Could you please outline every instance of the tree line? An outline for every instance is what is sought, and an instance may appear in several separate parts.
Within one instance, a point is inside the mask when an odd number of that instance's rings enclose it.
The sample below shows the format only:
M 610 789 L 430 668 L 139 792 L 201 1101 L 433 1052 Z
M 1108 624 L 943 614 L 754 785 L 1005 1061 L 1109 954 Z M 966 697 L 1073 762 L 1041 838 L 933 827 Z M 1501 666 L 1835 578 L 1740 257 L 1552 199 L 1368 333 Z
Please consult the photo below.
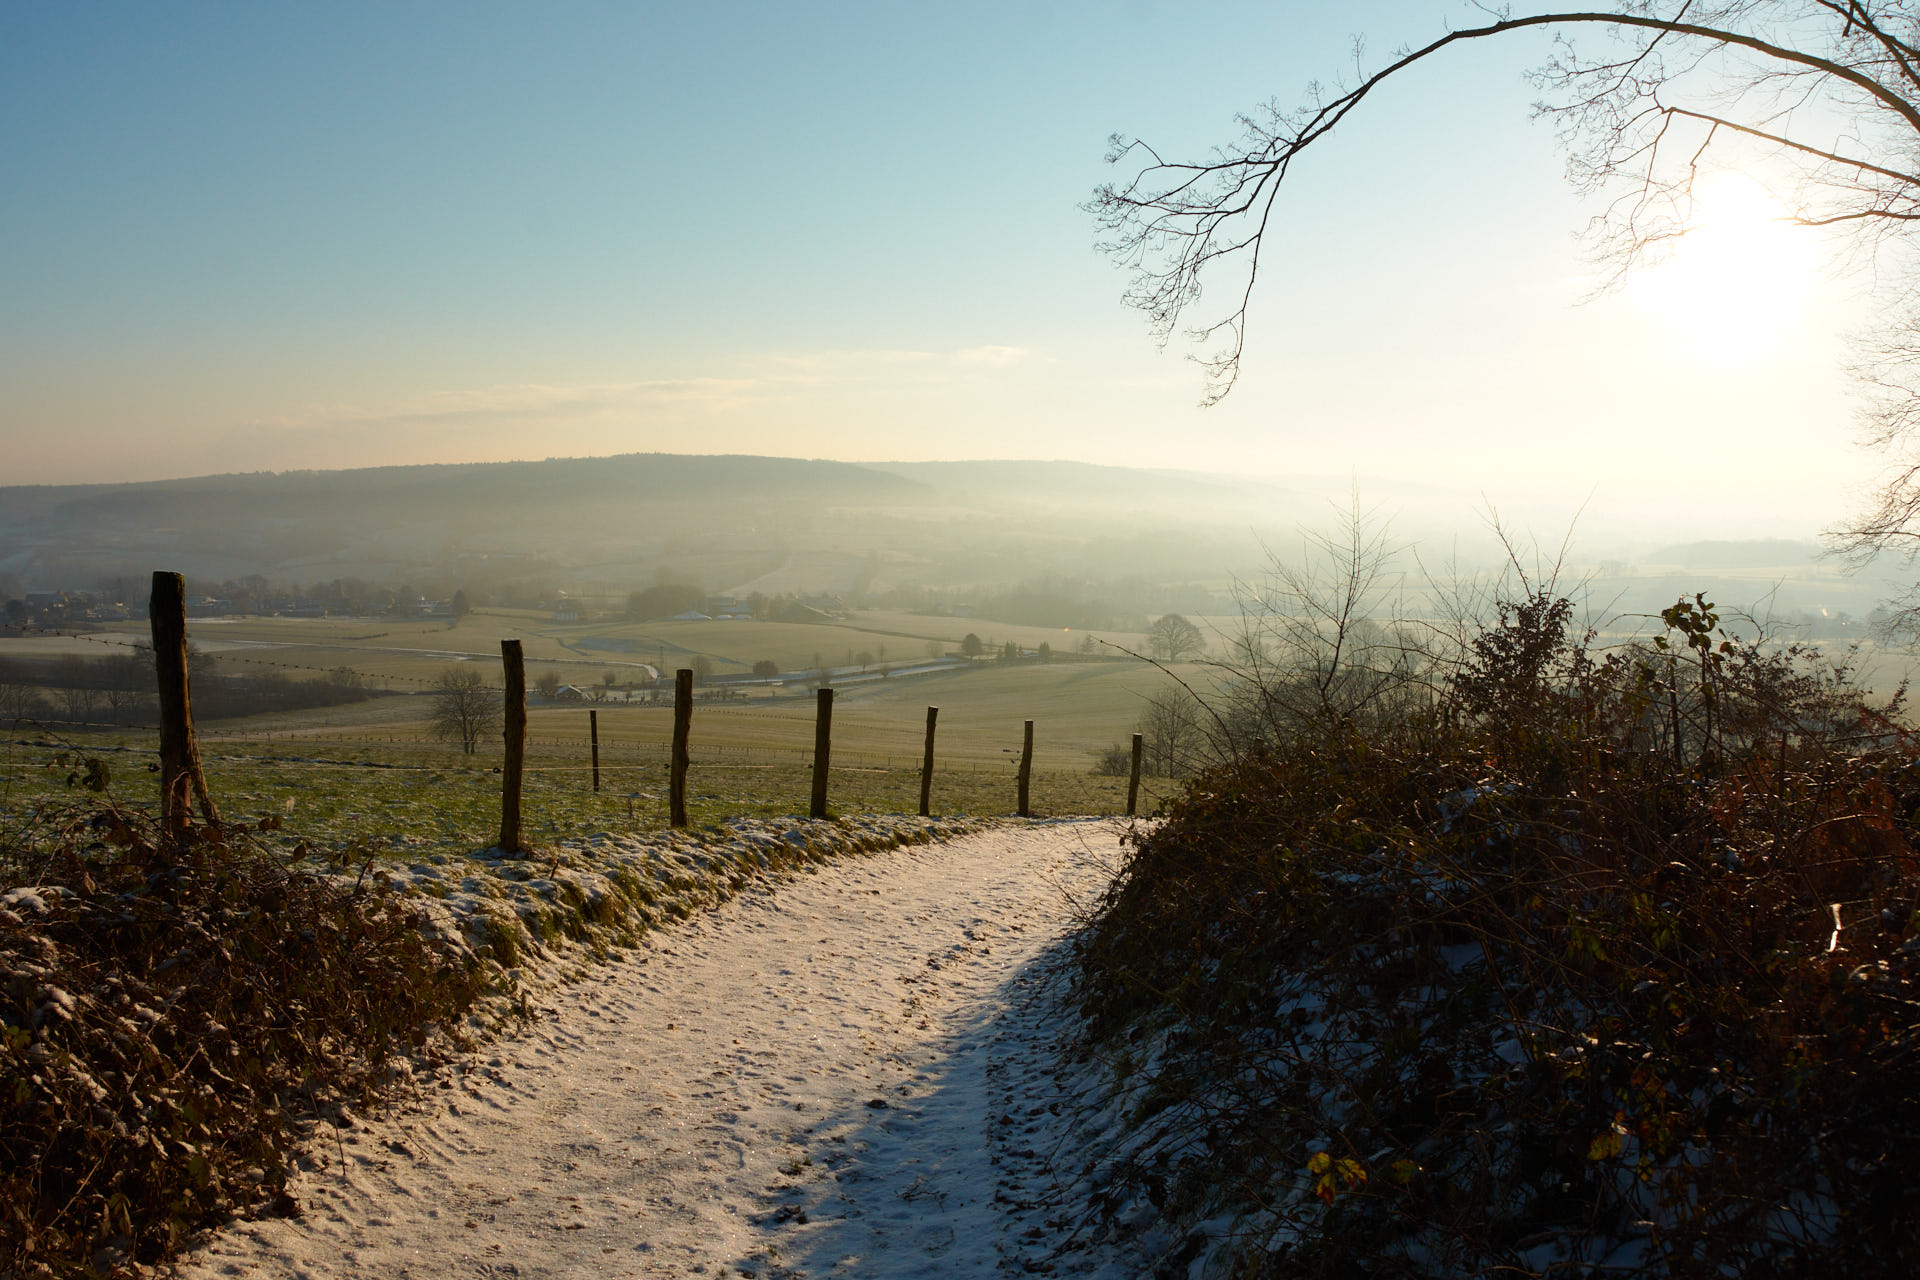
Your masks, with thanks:
M 158 715 L 152 650 L 137 644 L 125 652 L 93 659 L 70 653 L 50 658 L 0 658 L 0 724 L 27 721 L 128 725 L 150 724 Z M 189 670 L 196 710 L 209 719 L 311 709 L 359 702 L 376 696 L 359 673 L 343 666 L 312 679 L 296 679 L 279 672 L 241 674 L 221 669 L 217 658 L 196 646 L 189 645 Z

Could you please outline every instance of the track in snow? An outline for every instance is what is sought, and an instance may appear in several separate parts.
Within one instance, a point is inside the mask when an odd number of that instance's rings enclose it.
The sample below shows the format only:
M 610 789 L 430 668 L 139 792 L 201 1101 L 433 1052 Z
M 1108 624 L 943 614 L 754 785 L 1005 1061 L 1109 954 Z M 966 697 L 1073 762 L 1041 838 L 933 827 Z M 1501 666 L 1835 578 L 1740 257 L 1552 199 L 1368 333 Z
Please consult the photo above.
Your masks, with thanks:
M 1082 1211 L 1062 1201 L 1072 1105 L 1055 1065 L 1065 938 L 1075 913 L 1102 890 L 1119 856 L 1112 825 L 1074 821 L 1000 831 L 828 865 L 742 897 L 713 913 L 652 935 L 645 946 L 551 996 L 531 1029 L 464 1064 L 419 1106 L 316 1142 L 312 1168 L 293 1181 L 305 1217 L 234 1224 L 190 1258 L 189 1276 L 865 1276 L 1137 1275 L 1134 1261 L 1072 1235 Z

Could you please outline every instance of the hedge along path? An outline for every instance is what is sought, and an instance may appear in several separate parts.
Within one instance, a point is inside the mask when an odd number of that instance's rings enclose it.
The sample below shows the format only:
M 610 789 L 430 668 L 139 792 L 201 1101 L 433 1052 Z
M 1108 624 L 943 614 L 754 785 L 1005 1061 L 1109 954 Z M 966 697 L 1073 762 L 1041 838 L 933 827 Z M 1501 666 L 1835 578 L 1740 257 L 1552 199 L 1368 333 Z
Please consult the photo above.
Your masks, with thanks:
M 1041 1267 L 1055 1274 L 1139 1275 L 1117 1245 L 1060 1248 L 1062 1211 L 1048 1158 L 1066 1135 L 1053 1043 L 1060 1030 L 1064 940 L 1075 914 L 1106 886 L 1121 854 L 1114 825 L 1082 821 L 1002 827 L 954 841 L 828 865 L 651 936 L 631 958 L 551 997 L 528 1035 L 435 1081 L 421 1105 L 315 1145 L 314 1165 L 290 1184 L 306 1215 L 236 1225 L 189 1260 L 188 1276 L 687 1276 L 1003 1276 Z

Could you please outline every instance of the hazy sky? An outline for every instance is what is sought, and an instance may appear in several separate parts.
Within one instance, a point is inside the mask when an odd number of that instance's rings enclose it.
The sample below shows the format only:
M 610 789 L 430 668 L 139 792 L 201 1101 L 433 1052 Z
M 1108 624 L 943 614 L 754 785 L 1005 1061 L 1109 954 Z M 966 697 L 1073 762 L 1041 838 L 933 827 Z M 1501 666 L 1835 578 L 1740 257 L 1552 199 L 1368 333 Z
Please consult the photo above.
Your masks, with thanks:
M 1178 350 L 1156 351 L 1078 204 L 1112 171 L 1100 162 L 1109 132 L 1137 133 L 1176 157 L 1232 140 L 1234 113 L 1340 73 L 1360 32 L 1378 53 L 1471 15 L 1452 2 L 1180 4 L 1108 4 L 12 4 L 0 9 L 0 483 L 143 479 L 208 472 L 661 451 L 903 459 L 1037 457 L 1267 474 L 1358 474 L 1459 487 L 1510 508 L 1644 519 L 1677 533 L 1810 532 L 1843 514 L 1874 461 L 1855 447 L 1842 338 L 1866 317 L 1860 283 L 1823 281 L 1819 246 L 1759 238 L 1734 244 L 1730 262 L 1577 305 L 1591 285 L 1575 233 L 1589 214 L 1566 189 L 1549 129 L 1527 119 L 1538 40 L 1489 43 L 1436 63 L 1379 98 L 1297 174 L 1256 305 L 1242 384 L 1224 405 L 1200 410 L 1201 375 Z M 1766 293 L 1737 287 L 1768 270 Z

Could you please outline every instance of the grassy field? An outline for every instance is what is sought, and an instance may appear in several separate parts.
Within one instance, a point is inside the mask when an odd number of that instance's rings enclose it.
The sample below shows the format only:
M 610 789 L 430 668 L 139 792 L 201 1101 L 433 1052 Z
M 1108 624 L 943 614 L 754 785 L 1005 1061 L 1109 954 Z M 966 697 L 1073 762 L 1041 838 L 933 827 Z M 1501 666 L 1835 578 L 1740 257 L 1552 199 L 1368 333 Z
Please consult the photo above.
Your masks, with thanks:
M 270 816 L 283 820 L 285 840 L 304 839 L 329 847 L 361 846 L 401 856 L 425 848 L 478 849 L 497 835 L 501 780 L 490 755 L 465 756 L 448 746 L 337 732 L 296 742 L 210 739 L 201 743 L 209 784 L 224 819 L 251 823 Z M 667 825 L 666 754 L 603 743 L 602 790 L 593 792 L 589 752 L 581 741 L 536 737 L 530 747 L 524 791 L 525 833 L 536 845 L 608 831 L 654 831 Z M 0 748 L 0 824 L 13 822 L 37 805 L 76 798 L 65 779 L 83 755 L 103 759 L 112 775 L 105 797 L 145 808 L 155 800 L 154 746 L 137 734 L 104 736 L 68 746 L 13 738 Z M 689 778 L 689 817 L 699 825 L 739 816 L 803 816 L 808 804 L 811 767 L 796 759 L 749 758 L 749 752 L 695 747 Z M 919 768 L 897 760 L 892 768 L 835 758 L 828 799 L 833 812 L 913 813 L 918 807 Z M 1011 762 L 947 762 L 936 768 L 932 808 L 942 816 L 1005 814 L 1015 810 L 1016 778 Z M 1038 815 L 1116 815 L 1125 812 L 1125 778 L 1094 777 L 1084 769 L 1036 768 L 1031 801 Z M 1148 813 L 1173 787 L 1166 780 L 1143 779 L 1141 810 Z
M 293 713 L 201 723 L 199 731 L 216 791 L 232 817 L 280 816 L 309 838 L 404 848 L 418 842 L 478 846 L 490 841 L 497 818 L 500 740 L 491 734 L 472 757 L 432 738 L 429 685 L 455 661 L 481 663 L 490 682 L 498 678 L 498 639 L 521 638 L 534 676 L 550 667 L 583 684 L 633 653 L 578 656 L 582 640 L 654 645 L 675 666 L 696 652 L 732 664 L 768 652 L 837 664 L 847 647 L 924 659 L 926 640 L 949 646 L 970 628 L 1032 648 L 1052 632 L 905 614 L 859 614 L 843 626 L 706 622 L 557 626 L 545 614 L 487 611 L 451 627 L 445 620 L 388 623 L 354 619 L 190 621 L 190 635 L 236 672 L 277 668 L 295 677 L 350 665 L 398 691 L 365 702 Z M 985 662 L 925 674 L 836 678 L 831 804 L 841 811 L 914 812 L 926 707 L 940 707 L 934 807 L 941 814 L 1010 813 L 1023 720 L 1035 721 L 1034 806 L 1042 813 L 1118 814 L 1124 810 L 1124 780 L 1091 776 L 1095 757 L 1133 732 L 1148 698 L 1174 687 L 1168 676 L 1142 661 Z M 537 704 L 530 712 L 528 808 L 531 833 L 539 840 L 663 824 L 670 707 L 613 702 L 597 706 L 603 786 L 591 791 L 587 708 Z M 697 702 L 693 719 L 691 805 L 695 821 L 804 812 L 809 785 L 816 702 L 791 687 L 742 699 Z M 5 750 L 0 813 L 67 793 L 58 749 L 14 743 Z M 143 804 L 151 800 L 153 734 L 128 731 L 70 737 L 110 762 L 115 799 Z M 98 651 L 139 634 L 128 628 L 119 634 L 7 641 L 6 652 Z M 1188 663 L 1175 673 L 1204 691 L 1213 671 Z M 1149 812 L 1172 785 L 1148 779 L 1141 809 Z M 1908 665 L 1890 655 L 1893 679 Z
M 401 688 L 429 684 L 451 663 L 498 660 L 500 640 L 519 639 L 532 674 L 551 668 L 567 683 L 596 683 L 609 670 L 622 681 L 639 678 L 642 663 L 670 670 L 706 656 L 717 675 L 744 674 L 757 662 L 770 659 L 784 672 L 851 667 L 860 653 L 872 654 L 875 663 L 897 666 L 925 661 L 932 652 L 952 652 L 970 632 L 996 648 L 1009 640 L 1029 650 L 1045 643 L 1064 654 L 1077 648 L 1087 634 L 1137 650 L 1142 638 L 1130 633 L 1089 633 L 1016 626 L 971 619 L 888 613 L 857 614 L 838 624 L 703 621 L 631 623 L 619 619 L 559 624 L 542 612 L 485 608 L 461 620 L 214 618 L 188 620 L 189 637 L 236 671 L 279 670 L 292 675 L 315 675 L 344 665 L 380 684 Z M 85 636 L 42 635 L 7 640 L 0 652 L 25 656 L 68 653 L 99 657 L 146 637 L 145 624 L 128 623 Z
M 292 837 L 402 851 L 422 845 L 483 846 L 493 839 L 498 822 L 500 739 L 491 734 L 471 756 L 433 738 L 431 684 L 454 663 L 482 663 L 489 682 L 499 678 L 499 639 L 520 638 L 532 677 L 550 669 L 570 683 L 596 684 L 602 671 L 639 675 L 629 664 L 665 658 L 669 668 L 706 654 L 721 672 L 770 657 L 786 669 L 844 665 L 848 650 L 909 664 L 953 647 L 970 630 L 1031 648 L 1063 633 L 909 615 L 862 615 L 841 626 L 737 622 L 558 625 L 544 614 L 495 610 L 449 621 L 190 619 L 188 634 L 235 674 L 276 671 L 298 678 L 349 666 L 388 692 L 364 702 L 291 713 L 202 722 L 198 727 L 211 785 L 229 820 L 279 816 Z M 940 706 L 933 807 L 938 814 L 1000 814 L 1016 808 L 1015 776 L 1024 720 L 1035 720 L 1034 810 L 1043 814 L 1121 814 L 1126 780 L 1092 775 L 1095 755 L 1131 734 L 1147 697 L 1171 687 L 1166 675 L 1137 660 L 982 663 L 919 675 L 837 676 L 830 805 L 842 812 L 915 812 L 926 707 Z M 597 706 L 603 789 L 592 791 L 587 707 L 539 705 L 531 710 L 526 801 L 530 836 L 544 842 L 608 830 L 645 829 L 664 825 L 671 708 L 613 701 Z M 816 706 L 811 693 L 792 688 L 696 704 L 692 730 L 691 815 L 695 821 L 804 813 L 809 792 Z M 0 816 L 71 794 L 64 781 L 77 754 L 98 755 L 112 769 L 111 799 L 145 806 L 154 796 L 152 732 L 66 734 L 66 747 L 19 732 L 4 750 Z M 113 633 L 10 641 L 8 651 L 105 653 L 142 636 L 140 627 Z M 1148 813 L 1173 786 L 1148 779 L 1140 803 Z
M 941 762 L 969 767 L 1007 759 L 1019 749 L 1024 720 L 1036 721 L 1036 768 L 1084 772 L 1099 751 L 1127 739 L 1148 697 L 1172 687 L 1167 677 L 1144 663 L 1106 662 L 1079 664 L 980 665 L 922 676 L 857 681 L 835 688 L 834 758 L 864 766 L 917 765 L 922 748 L 926 706 L 941 707 L 936 751 Z M 211 722 L 201 726 L 202 741 L 288 742 L 327 739 L 423 743 L 431 738 L 432 697 L 428 694 L 382 696 L 367 702 L 319 710 Z M 696 703 L 692 733 L 693 750 L 732 760 L 758 752 L 757 762 L 800 762 L 811 759 L 816 702 L 809 693 Z M 595 707 L 603 750 L 609 759 L 625 749 L 662 753 L 671 733 L 671 708 L 664 704 L 611 702 Z M 586 747 L 590 714 L 585 706 L 535 706 L 528 715 L 534 741 Z M 1204 670 L 1188 669 L 1187 676 L 1204 679 Z M 498 744 L 490 740 L 483 749 L 497 754 Z
M 201 723 L 203 737 L 261 739 L 342 734 L 400 740 L 429 737 L 431 699 L 421 695 L 455 664 L 477 664 L 490 684 L 499 680 L 499 639 L 521 640 L 532 679 L 551 669 L 565 681 L 597 687 L 604 672 L 639 680 L 638 655 L 676 667 L 704 654 L 721 670 L 746 667 L 768 653 L 787 670 L 810 668 L 815 656 L 837 668 L 836 751 L 882 767 L 919 754 L 926 706 L 940 706 L 940 757 L 972 766 L 1000 759 L 1019 746 L 1022 721 L 1035 719 L 1038 768 L 1074 772 L 1132 731 L 1146 698 L 1171 686 L 1165 674 L 1121 655 L 1094 661 L 984 663 L 919 674 L 845 671 L 846 651 L 888 654 L 888 663 L 925 661 L 927 643 L 945 648 L 977 621 L 884 614 L 859 615 L 845 626 L 716 621 L 565 627 L 531 612 L 486 611 L 453 626 L 443 620 L 389 622 L 358 619 L 193 619 L 189 637 L 216 654 L 220 670 L 238 675 L 278 673 L 298 679 L 347 667 L 393 695 L 326 709 Z M 695 747 L 807 752 L 812 743 L 814 700 L 800 687 L 754 688 L 741 701 L 701 703 L 695 724 Z M 601 734 L 610 747 L 664 744 L 670 729 L 664 707 L 613 702 L 598 706 Z M 5 655 L 118 652 L 142 633 L 134 626 L 113 632 L 9 639 L 0 648 Z M 531 729 L 536 737 L 585 739 L 587 716 L 584 706 L 544 706 L 535 698 Z M 1032 650 L 1049 631 L 999 627 L 992 632 Z M 586 641 L 628 645 L 628 650 L 579 654 Z M 1203 681 L 1206 669 L 1188 664 L 1182 676 Z M 905 633 L 908 627 L 922 627 L 929 640 Z

